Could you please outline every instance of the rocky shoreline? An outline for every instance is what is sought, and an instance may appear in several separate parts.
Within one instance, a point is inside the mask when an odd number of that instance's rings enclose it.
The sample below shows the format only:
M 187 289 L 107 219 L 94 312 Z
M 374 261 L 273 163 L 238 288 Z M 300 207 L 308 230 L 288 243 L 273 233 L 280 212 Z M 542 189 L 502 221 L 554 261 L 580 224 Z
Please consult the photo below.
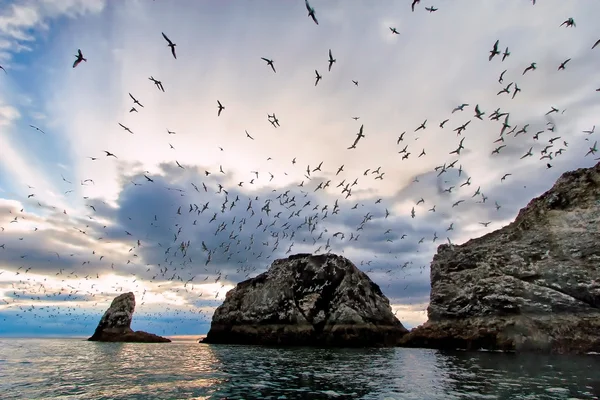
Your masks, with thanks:
M 554 353 L 577 353 L 600 352 L 600 162 L 595 167 L 580 169 L 563 174 L 549 191 L 534 199 L 520 211 L 514 222 L 496 231 L 458 246 L 440 245 L 431 265 L 431 292 L 428 310 L 428 322 L 414 329 L 400 341 L 400 345 L 410 347 L 480 349 L 514 351 L 536 351 Z

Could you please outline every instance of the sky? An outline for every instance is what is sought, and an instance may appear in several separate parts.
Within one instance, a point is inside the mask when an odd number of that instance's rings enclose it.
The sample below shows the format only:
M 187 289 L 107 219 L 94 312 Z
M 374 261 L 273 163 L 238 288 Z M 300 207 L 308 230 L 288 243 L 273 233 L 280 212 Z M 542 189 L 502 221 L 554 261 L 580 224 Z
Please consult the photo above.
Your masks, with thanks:
M 200 1 L 0 0 L 0 81 L 0 336 L 90 335 L 115 295 L 132 290 L 137 302 L 132 328 L 163 335 L 206 334 L 212 313 L 235 284 L 267 270 L 273 260 L 297 253 L 334 253 L 346 256 L 380 285 L 401 323 L 410 328 L 426 322 L 429 297 L 429 265 L 440 243 L 459 244 L 506 226 L 530 200 L 548 190 L 563 172 L 596 164 L 600 154 L 589 151 L 600 136 L 593 127 L 600 124 L 600 46 L 591 50 L 600 35 L 595 16 L 600 15 L 600 3 L 587 0 L 512 0 L 420 2 L 411 12 L 410 1 L 311 0 L 319 25 L 310 18 L 303 1 L 256 0 L 251 2 Z M 176 45 L 176 59 L 172 55 L 163 33 Z M 496 39 L 500 54 L 488 60 Z M 78 48 L 86 59 L 74 68 Z M 149 78 L 162 81 L 163 92 Z M 329 50 L 335 60 L 329 70 Z M 351 148 L 361 130 L 364 136 Z M 562 24 L 571 17 L 576 25 Z M 264 59 L 273 60 L 274 72 Z

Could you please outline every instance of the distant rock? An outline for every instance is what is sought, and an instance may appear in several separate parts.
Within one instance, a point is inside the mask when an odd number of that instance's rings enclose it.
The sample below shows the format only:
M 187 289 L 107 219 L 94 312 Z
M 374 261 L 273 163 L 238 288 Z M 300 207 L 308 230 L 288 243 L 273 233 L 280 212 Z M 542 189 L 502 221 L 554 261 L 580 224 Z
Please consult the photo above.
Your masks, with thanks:
M 407 346 L 441 348 L 486 349 L 572 353 L 600 352 L 600 162 L 595 167 L 568 172 L 562 175 L 551 189 L 531 202 L 520 211 L 515 221 L 501 229 L 459 246 L 440 245 L 431 265 L 431 290 L 428 322 L 412 331 L 401 340 Z
M 114 342 L 142 342 L 147 343 L 170 342 L 172 340 L 142 331 L 133 331 L 130 327 L 135 307 L 135 297 L 133 293 L 129 292 L 120 295 L 113 300 L 109 308 L 104 314 L 100 322 L 93 335 L 87 340 L 91 341 Z
M 394 346 L 407 331 L 393 314 L 388 300 L 375 283 L 346 258 L 331 254 L 322 255 L 299 254 L 274 261 L 268 271 L 241 283 L 227 293 L 225 301 L 214 313 L 210 330 L 203 342 L 210 343 L 351 347 Z

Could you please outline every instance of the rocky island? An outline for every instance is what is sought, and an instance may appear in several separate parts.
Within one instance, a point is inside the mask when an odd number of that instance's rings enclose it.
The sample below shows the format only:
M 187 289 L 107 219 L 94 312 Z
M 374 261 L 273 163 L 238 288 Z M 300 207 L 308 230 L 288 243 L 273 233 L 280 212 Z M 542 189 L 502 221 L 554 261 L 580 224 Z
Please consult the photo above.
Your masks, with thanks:
M 331 254 L 320 255 L 298 254 L 285 259 L 275 260 L 268 271 L 248 280 L 238 283 L 236 287 L 228 292 L 223 304 L 215 310 L 209 332 L 203 342 L 210 343 L 279 345 L 298 345 L 347 347 L 395 346 L 401 337 L 408 332 L 393 314 L 388 300 L 374 282 L 346 258 Z
M 565 353 L 600 352 L 600 162 L 595 167 L 568 172 L 562 175 L 551 189 L 531 202 L 520 211 L 514 222 L 496 231 L 458 246 L 440 245 L 431 265 L 431 289 L 428 321 L 401 339 L 404 346 L 450 349 L 479 349 Z
M 171 342 L 170 339 L 142 331 L 133 331 L 130 327 L 135 307 L 135 297 L 133 293 L 129 292 L 120 295 L 113 300 L 109 308 L 102 317 L 94 333 L 88 340 L 90 341 L 113 342 L 135 342 L 152 343 Z

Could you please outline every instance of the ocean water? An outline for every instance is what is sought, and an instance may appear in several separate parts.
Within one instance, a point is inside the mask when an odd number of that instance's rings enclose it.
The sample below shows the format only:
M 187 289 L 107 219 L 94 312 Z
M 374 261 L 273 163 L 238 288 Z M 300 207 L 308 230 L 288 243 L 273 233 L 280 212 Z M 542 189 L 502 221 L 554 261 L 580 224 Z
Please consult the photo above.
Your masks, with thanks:
M 451 399 L 592 399 L 600 397 L 600 356 L 556 356 L 522 355 L 481 352 L 445 352 L 423 349 L 338 349 L 282 348 L 199 344 L 190 339 L 176 340 L 169 344 L 96 343 L 77 339 L 11 339 L 0 339 L 0 399 L 124 399 L 245 399 Z

